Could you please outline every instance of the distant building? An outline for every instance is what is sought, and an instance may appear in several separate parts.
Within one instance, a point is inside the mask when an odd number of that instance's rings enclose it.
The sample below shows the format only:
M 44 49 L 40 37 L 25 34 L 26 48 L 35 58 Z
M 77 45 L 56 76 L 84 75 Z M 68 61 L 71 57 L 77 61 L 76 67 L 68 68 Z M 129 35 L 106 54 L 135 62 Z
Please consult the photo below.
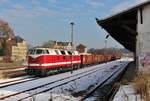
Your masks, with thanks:
M 14 41 L 12 48 L 11 60 L 14 61 L 26 60 L 27 49 L 27 45 L 26 41 L 21 38 L 22 37 L 16 36 L 13 41 Z
M 65 49 L 70 50 L 72 46 L 71 47 L 71 42 L 67 42 L 55 41 L 50 41 L 46 42 L 43 46 L 43 47 L 50 48 L 61 49 Z
M 71 42 L 67 42 L 67 43 L 64 47 L 64 49 L 71 50 L 72 48 Z
M 76 48 L 76 50 L 80 53 L 87 53 L 87 47 L 85 45 L 81 44 L 79 44 Z
M 66 49 L 70 50 L 71 48 L 71 43 L 69 42 L 55 42 L 54 46 L 53 47 L 53 48 L 60 49 Z

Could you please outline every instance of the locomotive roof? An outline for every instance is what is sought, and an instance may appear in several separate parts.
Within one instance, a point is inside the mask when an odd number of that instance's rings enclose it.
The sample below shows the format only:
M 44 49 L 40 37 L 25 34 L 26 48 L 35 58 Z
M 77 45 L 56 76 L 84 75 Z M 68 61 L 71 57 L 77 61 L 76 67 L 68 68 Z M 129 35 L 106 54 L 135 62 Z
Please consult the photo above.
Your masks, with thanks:
M 30 48 L 33 49 L 42 49 L 55 50 L 65 50 L 63 51 L 67 50 L 65 51 L 71 51 L 71 50 L 63 49 L 51 48 L 44 48 L 40 47 L 36 47 L 34 48 Z M 77 50 L 72 50 L 74 51 L 75 51 Z

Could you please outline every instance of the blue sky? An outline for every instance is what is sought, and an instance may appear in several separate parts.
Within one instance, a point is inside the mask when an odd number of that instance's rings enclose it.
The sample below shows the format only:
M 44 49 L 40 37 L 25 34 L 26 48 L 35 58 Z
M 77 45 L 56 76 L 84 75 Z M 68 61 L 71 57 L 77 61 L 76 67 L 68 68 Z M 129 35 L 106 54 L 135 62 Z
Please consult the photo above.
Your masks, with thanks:
M 70 41 L 70 22 L 74 22 L 75 23 L 74 28 L 74 40 L 76 45 L 80 43 L 86 44 L 85 45 L 89 48 L 104 48 L 105 36 L 108 34 L 96 24 L 95 17 L 99 18 L 100 19 L 109 16 L 129 7 L 141 2 L 145 1 L 147 0 L 0 0 L 0 18 L 8 22 L 14 31 L 16 36 L 17 35 L 18 35 L 25 39 L 27 42 L 33 45 L 38 45 L 49 40 L 68 41 Z M 122 47 L 118 43 L 111 38 L 109 38 L 108 41 L 108 47 Z

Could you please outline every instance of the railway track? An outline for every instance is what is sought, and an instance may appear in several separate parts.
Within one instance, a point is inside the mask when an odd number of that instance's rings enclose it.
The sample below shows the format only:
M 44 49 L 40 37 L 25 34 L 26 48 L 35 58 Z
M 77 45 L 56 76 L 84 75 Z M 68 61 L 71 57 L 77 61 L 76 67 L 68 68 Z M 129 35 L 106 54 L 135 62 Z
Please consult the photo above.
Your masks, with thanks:
M 79 101 L 84 101 L 89 97 L 99 88 L 103 86 L 106 82 L 112 78 L 113 78 L 113 75 L 117 73 L 121 73 L 122 75 L 122 73 L 125 69 L 126 68 L 119 69 L 121 68 L 118 69 L 112 74 L 104 80 L 95 86 L 94 88 L 87 92 L 88 93 L 84 95 Z M 116 89 L 117 89 L 119 85 L 115 85 L 112 89 L 111 93 L 112 91 L 116 91 Z M 128 64 L 124 64 L 123 67 L 125 67 L 129 64 L 127 63 Z
M 82 72 L 78 74 L 77 74 L 67 77 L 57 80 L 51 82 L 38 86 L 25 90 L 24 90 L 20 92 L 9 94 L 7 96 L 7 94 L 3 96 L 0 97 L 0 100 L 4 101 L 4 100 L 8 101 L 6 100 L 10 101 L 10 98 L 11 99 L 15 97 L 15 98 L 19 98 L 17 101 L 20 101 L 26 99 L 35 95 L 36 95 L 49 91 L 53 89 L 69 83 L 69 82 L 76 81 L 74 80 L 79 79 L 88 75 L 96 72 L 103 69 L 107 69 L 103 67 L 100 68 L 98 67 L 92 70 L 89 70 Z M 30 94 L 32 95 L 25 95 L 25 96 L 21 98 L 20 99 L 19 95 L 26 93 L 33 92 L 35 92 L 33 91 L 40 88 L 41 89 L 45 87 L 45 86 L 49 86 L 53 84 L 54 85 L 56 86 L 52 86 L 48 88 L 50 89 L 39 90 L 38 92 L 34 93 L 31 94 L 31 93 Z M 12 99 L 11 101 L 14 101 Z
M 37 77 L 26 77 L 26 78 L 20 78 L 20 79 L 16 79 L 16 80 L 10 80 L 10 81 L 6 81 L 6 82 L 0 82 L 0 88 L 4 88 L 4 87 L 12 86 L 12 85 L 16 85 L 16 84 L 24 83 L 24 82 L 33 81 L 33 80 L 42 79 Z M 62 72 L 62 73 L 65 73 L 65 72 Z M 49 76 L 52 76 L 52 75 L 49 75 Z M 81 68 L 82 69 L 82 68 Z M 57 74 L 57 73 L 56 73 Z M 59 74 L 60 74 L 60 73 Z M 54 74 L 53 74 L 54 75 Z
M 35 93 L 23 98 L 18 100 L 19 101 L 21 101 L 31 97 L 42 93 L 47 92 L 51 90 L 64 85 L 74 81 L 81 78 L 89 75 L 98 71 L 98 70 L 102 70 L 100 69 L 94 71 L 90 73 L 88 73 L 86 74 L 75 78 L 67 81 L 68 82 L 61 83 L 48 89 Z
M 2 88 L 14 85 L 26 82 L 36 80 L 40 78 L 34 77 L 36 78 L 32 77 L 25 77 L 27 78 L 22 78 L 14 80 L 7 81 L 5 82 L 1 82 L 0 84 L 0 88 Z
M 66 84 L 77 79 L 81 78 L 93 73 L 97 72 L 99 70 L 105 69 L 107 68 L 103 68 L 101 67 L 102 68 L 97 67 L 99 68 L 95 68 L 94 70 L 91 70 L 79 73 L 79 74 L 74 75 L 64 78 L 51 82 L 38 86 L 32 88 L 19 92 L 7 95 L 0 98 L 0 100 L 9 99 L 7 98 L 18 96 L 24 93 L 35 90 L 39 88 L 44 88 L 45 86 L 52 85 L 52 84 L 56 86 L 51 87 L 48 89 L 43 90 L 33 94 L 29 96 L 27 96 L 18 100 L 19 101 L 24 100 L 22 99 L 26 99 L 32 96 L 43 93 L 44 92 L 46 92 L 55 88 Z M 63 80 L 67 80 L 66 82 L 64 82 L 62 81 L 65 81 Z M 67 79 L 69 79 L 68 81 Z M 62 83 L 60 82 L 63 82 L 63 83 Z
M 71 80 L 63 83 L 61 84 L 59 84 L 50 88 L 36 93 L 32 94 L 31 95 L 18 100 L 19 101 L 21 101 L 34 96 L 42 93 L 47 92 L 61 86 L 65 85 L 78 79 L 82 78 L 91 74 L 99 71 L 101 69 L 97 70 L 96 70 L 90 73 L 84 75 Z M 110 75 L 103 81 L 99 84 L 97 85 L 103 85 L 106 81 L 107 83 L 107 79 L 108 81 L 113 75 L 119 71 L 120 71 L 120 68 L 118 69 Z M 85 98 L 85 96 L 83 97 L 84 98 L 79 101 L 84 101 L 86 99 L 87 96 L 88 97 L 88 95 L 91 95 L 89 94 L 87 94 L 87 95 Z M 110 73 L 107 73 L 103 76 L 106 76 Z M 128 64 L 124 64 L 123 67 L 127 65 Z M 92 90 L 89 91 L 92 92 L 93 92 L 93 88 Z M 94 87 L 95 89 L 94 90 L 98 87 Z M 112 69 L 114 69 L 113 67 Z
M 19 67 L 21 68 L 18 67 L 12 68 L 6 67 L 8 68 L 0 68 L 1 78 L 12 78 L 21 76 L 25 76 L 26 74 L 25 70 L 24 72 L 25 67 Z

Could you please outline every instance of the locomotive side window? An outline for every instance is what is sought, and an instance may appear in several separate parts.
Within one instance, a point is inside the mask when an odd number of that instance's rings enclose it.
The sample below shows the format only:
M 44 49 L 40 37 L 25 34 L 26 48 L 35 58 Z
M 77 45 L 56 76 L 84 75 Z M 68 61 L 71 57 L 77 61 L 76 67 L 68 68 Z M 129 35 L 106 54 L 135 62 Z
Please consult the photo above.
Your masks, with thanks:
M 43 52 L 43 50 L 39 49 L 37 49 L 36 52 L 36 54 L 42 54 Z
M 59 54 L 58 50 L 55 50 L 56 54 L 59 55 Z
M 65 51 L 61 51 L 61 54 L 64 55 L 65 55 Z
M 68 51 L 68 54 L 71 55 L 72 54 L 71 51 Z
M 49 51 L 48 50 L 44 50 L 44 54 L 49 54 Z

